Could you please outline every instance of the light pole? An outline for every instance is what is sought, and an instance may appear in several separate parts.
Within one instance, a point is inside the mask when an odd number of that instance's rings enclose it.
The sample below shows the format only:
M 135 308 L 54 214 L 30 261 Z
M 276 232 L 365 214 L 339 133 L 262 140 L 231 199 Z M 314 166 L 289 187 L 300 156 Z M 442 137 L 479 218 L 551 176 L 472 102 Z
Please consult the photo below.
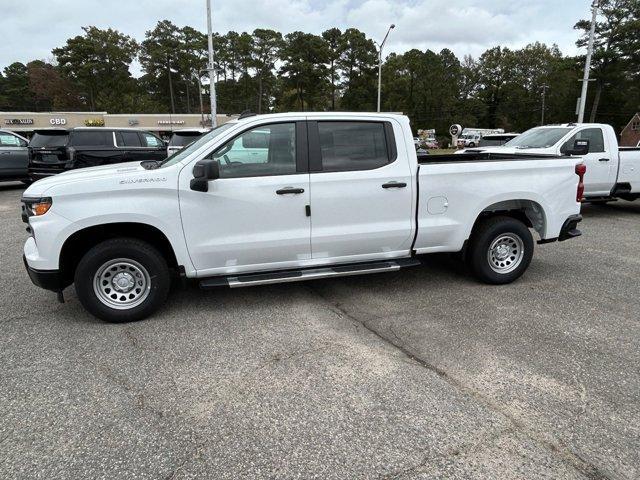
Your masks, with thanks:
M 210 83 L 210 98 L 211 116 L 212 128 L 217 128 L 217 121 L 216 117 L 217 113 L 215 85 L 214 70 L 214 59 L 212 35 L 211 5 L 211 0 L 206 0 L 207 14 L 208 45 L 208 68 Z
M 580 100 L 578 116 L 578 123 L 583 123 L 584 119 L 585 110 L 590 72 L 592 55 L 594 42 L 595 28 L 599 4 L 598 0 L 594 0 L 592 4 L 592 18 L 590 27 L 590 31 L 588 43 L 587 54 L 585 64 L 584 75 L 582 81 L 582 90 Z
M 389 34 L 391 30 L 395 28 L 395 24 L 391 24 L 387 31 L 385 36 L 382 42 L 379 46 L 378 65 L 378 81 L 377 104 L 377 112 L 381 112 L 381 77 L 382 55 L 382 50 Z
M 543 84 L 542 87 L 542 107 L 541 122 L 541 126 L 544 126 L 545 122 L 545 118 L 546 98 L 546 92 L 549 87 L 545 84 Z

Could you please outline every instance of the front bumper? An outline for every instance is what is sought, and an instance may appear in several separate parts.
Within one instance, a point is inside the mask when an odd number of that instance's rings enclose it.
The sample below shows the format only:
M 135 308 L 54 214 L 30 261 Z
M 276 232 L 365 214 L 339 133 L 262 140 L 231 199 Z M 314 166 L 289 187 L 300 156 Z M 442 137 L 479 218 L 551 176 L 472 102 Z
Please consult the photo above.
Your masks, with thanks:
M 41 288 L 56 292 L 61 292 L 64 288 L 64 284 L 62 276 L 59 270 L 40 270 L 34 269 L 28 265 L 27 260 L 25 255 L 23 255 L 23 261 L 28 274 L 33 284 Z

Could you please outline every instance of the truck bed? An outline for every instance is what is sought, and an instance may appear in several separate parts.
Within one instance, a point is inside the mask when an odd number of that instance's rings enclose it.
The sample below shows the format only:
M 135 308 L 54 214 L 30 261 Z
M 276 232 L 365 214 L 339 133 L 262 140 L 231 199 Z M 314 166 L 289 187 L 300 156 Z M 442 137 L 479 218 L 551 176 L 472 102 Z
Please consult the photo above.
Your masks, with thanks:
M 575 165 L 581 162 L 581 158 L 519 154 L 473 153 L 453 155 L 436 155 L 419 158 L 417 219 L 418 231 L 414 247 L 417 253 L 456 251 L 462 249 L 471 232 L 476 218 L 485 211 L 491 212 L 505 210 L 515 206 L 529 210 L 532 218 L 539 218 L 539 224 L 534 226 L 542 239 L 556 239 L 565 220 L 579 210 L 576 194 L 578 178 L 575 172 Z

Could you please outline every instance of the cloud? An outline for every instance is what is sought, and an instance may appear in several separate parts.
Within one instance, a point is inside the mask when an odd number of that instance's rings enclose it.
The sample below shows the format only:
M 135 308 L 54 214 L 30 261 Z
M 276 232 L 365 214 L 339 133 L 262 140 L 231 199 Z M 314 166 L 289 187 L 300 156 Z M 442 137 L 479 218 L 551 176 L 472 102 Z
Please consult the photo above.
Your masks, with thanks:
M 536 2 L 521 0 L 347 0 L 212 0 L 214 31 L 225 32 L 229 30 L 250 31 L 256 28 L 272 28 L 286 33 L 297 30 L 318 33 L 335 26 L 339 28 L 357 27 L 374 39 L 380 40 L 391 22 L 398 25 L 389 38 L 386 52 L 402 52 L 412 48 L 439 50 L 446 47 L 454 51 L 459 56 L 470 54 L 476 57 L 489 47 L 499 45 L 517 48 L 532 42 L 557 43 L 564 53 L 575 54 L 576 31 L 571 30 L 576 21 L 588 14 L 588 0 L 567 0 L 560 5 L 556 0 L 540 0 Z M 180 26 L 187 25 L 206 31 L 205 0 L 33 0 L 29 1 L 5 0 L 3 4 L 3 40 L 0 44 L 0 68 L 16 61 L 26 62 L 33 59 L 52 59 L 51 49 L 64 44 L 67 38 L 81 34 L 81 26 L 93 25 L 103 28 L 111 27 L 142 41 L 145 31 L 152 29 L 158 20 L 168 19 Z

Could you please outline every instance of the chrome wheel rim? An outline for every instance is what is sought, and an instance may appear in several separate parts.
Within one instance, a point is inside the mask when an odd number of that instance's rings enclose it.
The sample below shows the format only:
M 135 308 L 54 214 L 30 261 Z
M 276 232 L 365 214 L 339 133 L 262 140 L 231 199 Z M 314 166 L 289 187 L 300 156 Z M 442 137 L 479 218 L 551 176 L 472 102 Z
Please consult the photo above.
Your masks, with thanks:
M 96 272 L 93 280 L 94 292 L 101 303 L 113 309 L 124 310 L 133 308 L 144 302 L 150 293 L 151 283 L 149 274 L 145 267 L 132 259 L 120 258 L 105 262 Z
M 494 272 L 501 274 L 506 274 L 515 270 L 521 263 L 524 256 L 524 243 L 520 237 L 513 233 L 505 233 L 496 238 L 490 245 L 487 254 L 487 258 L 489 265 Z

